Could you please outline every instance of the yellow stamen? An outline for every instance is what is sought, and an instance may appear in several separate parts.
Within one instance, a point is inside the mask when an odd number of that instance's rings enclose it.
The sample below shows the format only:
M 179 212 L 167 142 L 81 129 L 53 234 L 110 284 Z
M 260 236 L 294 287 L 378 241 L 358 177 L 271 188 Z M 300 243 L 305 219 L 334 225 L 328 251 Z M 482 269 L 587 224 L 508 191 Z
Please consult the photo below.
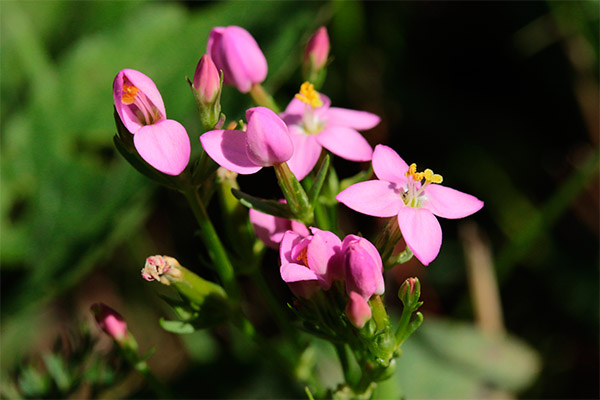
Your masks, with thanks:
M 123 86 L 122 99 L 122 103 L 126 105 L 132 104 L 135 100 L 135 96 L 136 97 L 139 90 L 138 88 L 133 85 L 131 85 L 124 83 Z
M 426 169 L 422 172 L 417 172 L 417 167 L 415 163 L 414 163 L 409 166 L 409 170 L 404 175 L 408 177 L 412 177 L 414 181 L 419 182 L 425 178 L 426 183 L 438 183 L 436 184 L 442 183 L 443 177 L 438 174 L 434 174 L 431 169 Z
M 305 266 L 308 267 L 307 252 L 307 247 L 305 247 L 305 249 L 304 247 L 298 256 L 297 256 L 296 260 L 301 261 L 302 261 Z
M 323 104 L 320 98 L 319 92 L 314 89 L 314 85 L 306 81 L 301 86 L 299 93 L 295 95 L 296 98 L 305 103 L 310 105 L 315 108 L 321 107 Z
M 424 172 L 424 177 L 426 181 L 426 182 L 437 183 L 442 183 L 443 179 L 443 177 L 442 176 L 438 174 L 434 174 L 432 170 L 427 168 Z
M 416 169 L 417 167 L 416 163 L 412 163 L 409 167 L 409 170 L 404 175 L 408 177 L 414 175 L 416 173 Z

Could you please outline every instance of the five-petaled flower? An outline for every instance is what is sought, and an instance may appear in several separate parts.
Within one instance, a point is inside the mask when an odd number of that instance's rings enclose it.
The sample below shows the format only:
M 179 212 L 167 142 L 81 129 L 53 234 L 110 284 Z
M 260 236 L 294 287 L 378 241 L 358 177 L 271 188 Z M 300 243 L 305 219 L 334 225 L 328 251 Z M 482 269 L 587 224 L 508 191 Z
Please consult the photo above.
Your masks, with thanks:
M 336 199 L 350 208 L 364 214 L 380 217 L 389 217 L 396 216 L 400 229 L 408 247 L 423 264 L 427 265 L 436 258 L 440 250 L 442 239 L 442 231 L 436 216 L 451 219 L 463 218 L 476 212 L 483 207 L 483 202 L 471 195 L 440 185 L 442 177 L 429 169 L 417 173 L 416 164 L 408 165 L 393 149 L 379 144 L 375 149 L 372 162 L 374 171 L 379 180 L 372 180 L 352 185 L 337 195 Z
M 116 110 L 123 124 L 129 132 L 133 134 L 134 145 L 141 158 L 158 171 L 171 175 L 179 175 L 188 164 L 191 150 L 189 137 L 184 127 L 177 121 L 166 119 L 166 111 L 161 95 L 152 80 L 141 72 L 130 69 L 123 69 L 116 76 L 113 83 L 113 97 Z
M 288 163 L 291 170 L 299 180 L 303 179 L 315 166 L 324 147 L 334 154 L 351 161 L 371 161 L 373 151 L 367 140 L 357 131 L 370 129 L 376 126 L 381 120 L 377 115 L 367 112 L 334 107 L 330 107 L 330 99 L 326 96 L 317 92 L 312 84 L 305 82 L 301 87 L 300 93 L 291 101 L 281 116 L 288 127 L 294 146 L 294 153 Z

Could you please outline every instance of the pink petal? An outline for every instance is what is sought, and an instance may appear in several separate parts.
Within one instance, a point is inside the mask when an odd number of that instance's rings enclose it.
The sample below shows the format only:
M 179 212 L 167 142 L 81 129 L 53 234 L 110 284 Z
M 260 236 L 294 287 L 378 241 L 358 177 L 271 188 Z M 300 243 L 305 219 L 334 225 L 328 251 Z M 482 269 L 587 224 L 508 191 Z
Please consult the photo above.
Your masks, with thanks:
M 257 43 L 248 31 L 238 26 L 230 26 L 226 27 L 221 40 L 221 49 L 225 58 L 228 75 L 240 92 L 244 93 L 248 92 L 254 83 L 262 83 L 266 77 L 268 69 L 267 62 Z
M 341 239 L 331 232 L 312 228 L 313 237 L 307 247 L 307 256 L 308 266 L 320 276 L 325 276 L 329 274 L 329 267 L 336 268 L 335 262 L 337 261 L 337 257 L 341 250 Z
M 309 235 L 308 228 L 303 224 L 299 222 L 278 217 L 263 213 L 254 209 L 249 209 L 249 218 L 251 223 L 258 238 L 269 247 L 275 249 L 279 249 L 279 244 L 282 240 L 285 233 L 290 230 L 295 232 L 304 237 Z
M 350 128 L 339 126 L 328 126 L 317 135 L 318 142 L 324 147 L 333 153 L 345 159 L 352 161 L 371 161 L 373 150 L 365 138 L 355 130 Z
M 367 300 L 374 294 L 383 294 L 385 290 L 383 276 L 383 267 L 381 257 L 375 246 L 366 239 L 355 235 L 348 235 L 344 240 L 342 250 L 345 256 L 345 270 L 346 288 L 348 295 L 352 292 L 357 292 Z
M 265 107 L 257 107 L 246 110 L 246 116 L 248 123 L 246 131 L 246 151 L 249 159 L 257 165 L 266 166 L 270 166 L 287 161 L 292 157 L 294 151 L 294 147 L 286 125 L 277 114 Z
M 399 209 L 405 206 L 400 195 L 396 191 L 396 186 L 392 183 L 376 180 L 371 181 L 361 182 L 351 186 L 339 193 L 336 197 L 337 200 L 355 211 L 372 216 L 383 217 L 390 217 L 396 215 Z
M 399 210 L 398 215 L 398 223 L 403 236 L 408 246 L 417 258 L 426 266 L 437 257 L 442 243 L 442 233 L 440 225 L 436 217 L 428 210 L 424 208 L 414 208 L 406 206 Z
M 282 279 L 287 283 L 303 281 L 315 281 L 320 280 L 315 272 L 303 265 L 292 263 L 288 263 L 284 264 L 280 267 L 280 274 Z
M 434 214 L 440 217 L 452 219 L 463 218 L 472 214 L 478 211 L 483 207 L 484 203 L 480 200 L 473 196 L 448 187 L 436 184 L 429 184 L 424 190 L 426 201 L 423 206 L 428 209 Z
M 294 148 L 294 153 L 291 158 L 287 161 L 287 164 L 298 180 L 302 180 L 310 173 L 317 163 L 321 153 L 322 147 L 317 141 L 315 136 L 302 133 L 298 133 L 299 129 L 293 126 L 289 129 Z
M 373 153 L 372 163 L 375 174 L 381 180 L 395 183 L 399 186 L 403 186 L 407 182 L 407 178 L 405 174 L 408 171 L 409 167 L 405 161 L 390 147 L 383 145 L 377 145 Z
M 298 99 L 295 96 L 288 105 L 285 110 L 282 114 L 287 116 L 292 115 L 296 115 L 303 116 L 305 112 L 307 104 Z M 323 105 L 315 110 L 316 115 L 325 115 L 327 112 L 331 103 L 329 97 L 323 94 L 320 94 L 320 98 L 323 103 Z
M 327 124 L 331 126 L 335 125 L 347 127 L 359 130 L 367 130 L 372 128 L 379 124 L 380 120 L 380 117 L 374 114 L 367 112 L 335 107 L 330 107 L 326 114 Z
M 252 174 L 260 170 L 262 167 L 252 162 L 249 158 L 246 152 L 246 133 L 242 131 L 232 130 L 214 130 L 205 133 L 199 137 L 204 149 L 207 153 L 216 163 L 225 168 L 243 175 Z
M 370 307 L 367 301 L 359 294 L 355 292 L 351 292 L 349 296 L 349 301 L 346 306 L 345 311 L 346 314 L 351 323 L 357 328 L 362 328 L 371 317 L 372 315 Z
M 226 65 L 226 62 L 224 54 L 222 50 L 222 42 L 223 34 L 226 28 L 224 27 L 215 27 L 210 31 L 209 38 L 207 44 L 207 52 L 210 56 L 215 64 L 218 70 L 224 70 Z M 230 77 L 230 74 L 226 74 L 224 71 L 223 82 L 225 84 L 230 85 L 234 84 Z
M 184 127 L 176 121 L 172 120 L 162 120 L 157 123 L 151 125 L 147 125 L 138 130 L 134 136 L 134 144 L 136 149 L 142 158 L 153 167 L 161 172 L 171 175 L 179 175 L 185 168 L 189 161 L 191 148 L 189 137 Z
M 280 260 L 281 264 L 294 263 L 298 261 L 293 257 L 292 252 L 304 238 L 304 237 L 295 232 L 291 231 L 287 231 L 284 235 L 280 244 Z

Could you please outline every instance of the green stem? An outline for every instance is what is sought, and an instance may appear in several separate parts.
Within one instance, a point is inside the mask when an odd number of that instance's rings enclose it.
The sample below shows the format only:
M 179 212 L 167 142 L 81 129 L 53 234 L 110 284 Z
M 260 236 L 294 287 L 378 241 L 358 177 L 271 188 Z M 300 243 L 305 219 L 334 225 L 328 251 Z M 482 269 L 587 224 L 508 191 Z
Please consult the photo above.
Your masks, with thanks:
M 144 378 L 152 390 L 155 394 L 157 398 L 161 399 L 172 398 L 172 394 L 170 394 L 166 387 L 157 379 L 151 371 L 146 361 L 140 360 L 136 361 L 132 360 L 131 361 L 134 367 Z
M 234 300 L 239 299 L 239 290 L 235 278 L 234 269 L 230 261 L 226 251 L 212 223 L 200 198 L 197 190 L 191 188 L 183 192 L 195 216 L 200 228 L 200 233 L 212 261 L 228 295 Z
M 276 113 L 280 113 L 280 109 L 276 103 L 271 95 L 265 90 L 261 84 L 257 83 L 251 86 L 251 88 L 249 93 L 253 100 L 255 104 L 259 106 L 263 106 L 269 108 Z
M 282 162 L 273 166 L 277 177 L 278 183 L 291 210 L 295 217 L 303 222 L 307 226 L 311 225 L 314 219 L 314 211 L 309 201 L 308 196 L 303 188 L 289 168 L 286 162 Z

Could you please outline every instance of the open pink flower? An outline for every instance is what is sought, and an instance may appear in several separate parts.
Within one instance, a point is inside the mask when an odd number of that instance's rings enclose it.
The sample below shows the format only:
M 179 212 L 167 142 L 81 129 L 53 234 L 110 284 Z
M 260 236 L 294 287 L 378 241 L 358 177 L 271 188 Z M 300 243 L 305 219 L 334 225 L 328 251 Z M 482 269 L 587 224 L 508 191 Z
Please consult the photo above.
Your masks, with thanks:
M 436 216 L 451 219 L 463 218 L 476 212 L 483 207 L 483 202 L 471 195 L 440 185 L 443 178 L 427 168 L 424 172 L 416 172 L 416 163 L 409 166 L 392 148 L 379 144 L 375 149 L 372 162 L 374 171 L 379 180 L 366 181 L 351 186 L 337 195 L 336 199 L 350 208 L 364 214 L 380 217 L 397 216 L 399 227 L 408 247 L 423 264 L 427 265 L 436 258 L 440 250 L 442 239 L 442 231 Z
M 303 179 L 315 166 L 324 147 L 334 154 L 351 161 L 370 161 L 372 157 L 372 149 L 366 139 L 357 131 L 371 129 L 381 121 L 377 115 L 367 112 L 334 107 L 330 107 L 330 99 L 314 90 L 314 86 L 306 82 L 302 86 L 300 92 L 289 104 L 281 116 L 288 127 L 295 149 L 293 156 L 288 162 L 289 167 L 299 180 Z
M 302 223 L 298 221 L 286 219 L 263 213 L 254 209 L 249 209 L 249 218 L 251 223 L 258 238 L 267 246 L 274 249 L 278 249 L 284 235 L 288 231 L 292 231 L 303 237 L 309 236 L 310 233 L 307 227 Z
M 232 130 L 215 130 L 204 133 L 200 138 L 203 147 L 209 156 L 219 165 L 229 170 L 242 174 L 251 174 L 255 173 L 265 166 L 271 166 L 289 160 L 294 151 L 293 145 L 284 122 L 270 109 L 263 107 L 256 107 L 246 110 L 246 116 L 248 123 L 246 131 Z
M 304 238 L 296 232 L 288 231 L 284 234 L 280 247 L 280 258 L 281 262 L 280 273 L 282 278 L 288 285 L 296 297 L 308 298 L 317 290 L 327 290 L 331 287 L 332 281 L 343 279 L 343 259 L 341 251 L 342 242 L 336 235 L 331 232 L 321 230 L 311 227 L 312 235 Z
M 139 71 L 128 69 L 119 71 L 113 82 L 113 97 L 116 110 L 123 124 L 133 135 L 134 145 L 141 158 L 158 171 L 171 175 L 179 175 L 188 164 L 191 150 L 189 137 L 185 129 L 179 122 L 166 119 L 166 113 L 162 97 L 151 79 Z
M 239 91 L 246 94 L 251 88 L 253 84 L 261 83 L 265 80 L 268 68 L 266 59 L 255 40 L 248 31 L 238 26 L 229 26 L 227 27 L 216 27 L 211 30 L 207 46 L 207 52 L 214 62 L 218 69 L 223 71 L 224 84 L 236 86 Z

